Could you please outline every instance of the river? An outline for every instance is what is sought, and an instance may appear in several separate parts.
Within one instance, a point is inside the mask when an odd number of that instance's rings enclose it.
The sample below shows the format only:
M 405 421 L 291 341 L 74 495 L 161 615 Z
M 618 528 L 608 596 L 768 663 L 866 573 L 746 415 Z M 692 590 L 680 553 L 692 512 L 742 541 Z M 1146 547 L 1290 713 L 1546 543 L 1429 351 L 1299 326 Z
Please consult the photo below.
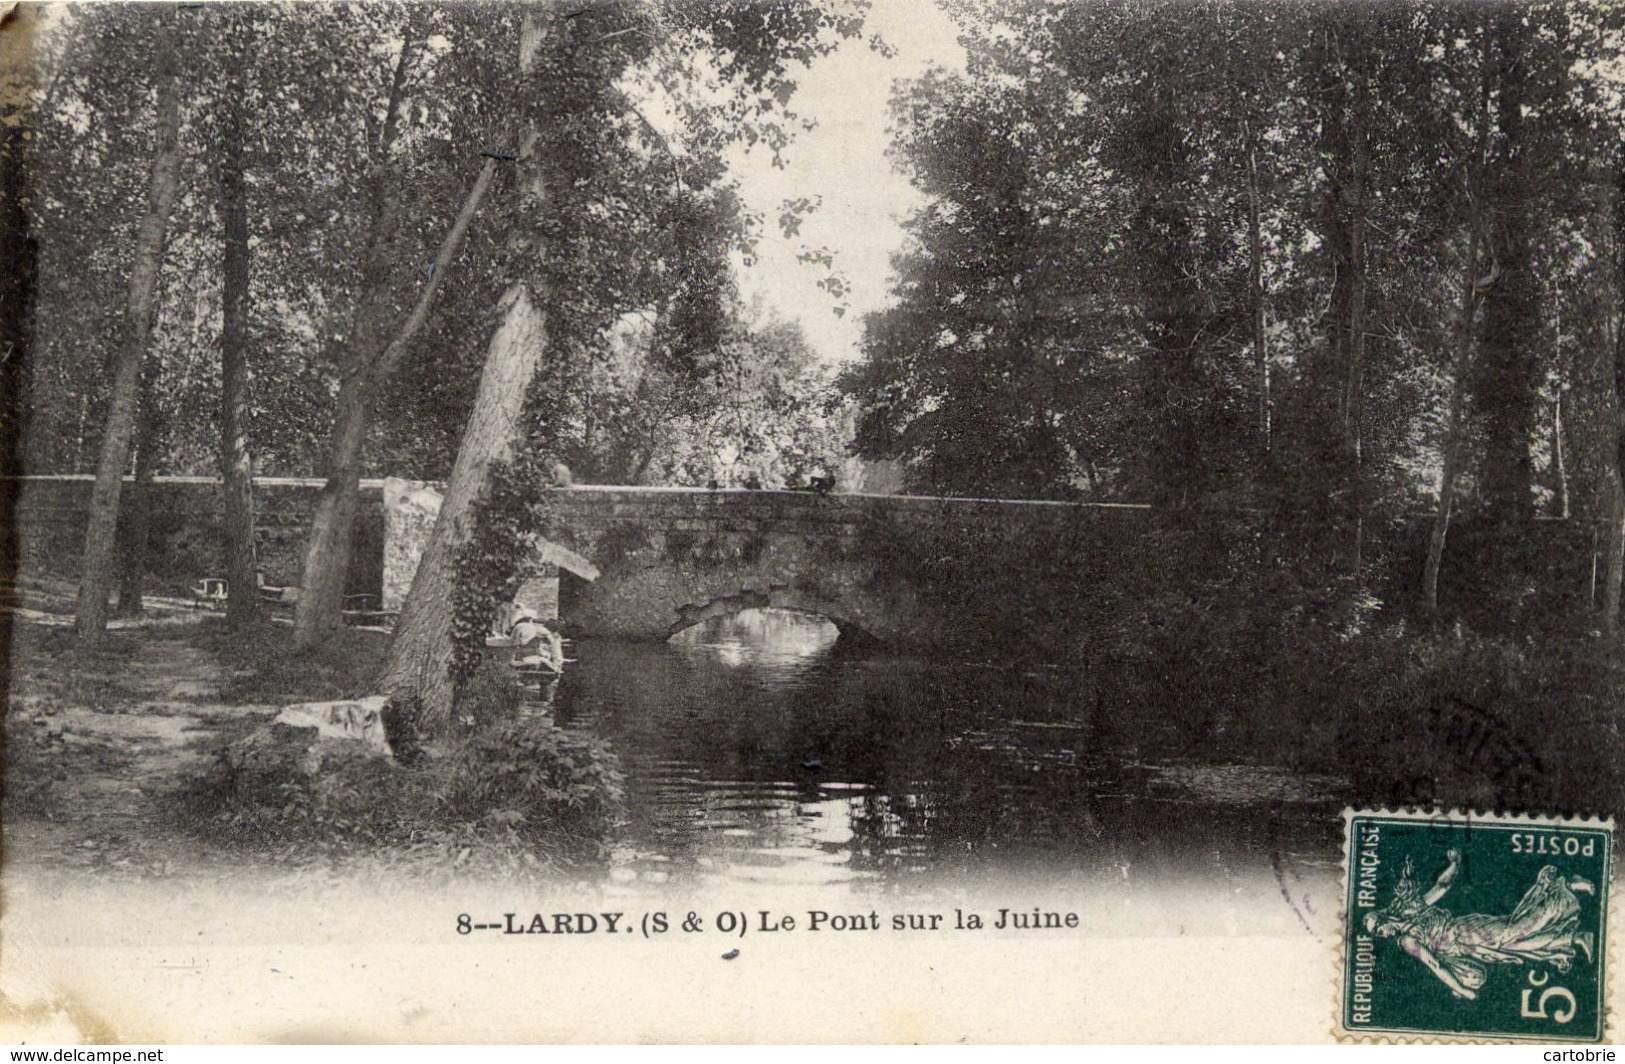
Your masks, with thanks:
M 690 629 L 666 646 L 583 639 L 551 707 L 558 724 L 605 738 L 621 757 L 627 771 L 629 820 L 610 874 L 618 883 L 655 888 L 744 885 L 822 888 L 843 884 L 881 890 L 931 882 L 1024 879 L 1095 881 L 1129 877 L 1210 881 L 1215 874 L 1286 880 L 1293 869 L 1333 869 L 1340 858 L 1340 810 L 1347 798 L 1345 782 L 1333 776 L 1295 772 L 1241 749 L 1226 752 L 1158 710 L 1140 713 L 1098 704 L 1088 679 L 1053 669 L 839 654 L 834 627 L 819 617 L 760 609 Z

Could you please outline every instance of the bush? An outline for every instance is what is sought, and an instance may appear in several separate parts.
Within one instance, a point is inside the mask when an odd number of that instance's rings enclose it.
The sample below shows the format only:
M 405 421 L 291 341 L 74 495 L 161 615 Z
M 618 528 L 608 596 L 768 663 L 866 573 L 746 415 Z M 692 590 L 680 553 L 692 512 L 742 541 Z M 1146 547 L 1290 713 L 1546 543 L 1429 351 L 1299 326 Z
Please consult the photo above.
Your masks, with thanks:
M 525 690 L 511 668 L 490 658 L 483 658 L 456 690 L 456 705 L 454 716 L 473 720 L 476 727 L 496 726 L 512 722 L 518 718 L 525 702 Z
M 1363 670 L 1361 681 L 1368 694 L 1348 707 L 1341 747 L 1361 797 L 1388 804 L 1460 806 L 1479 810 L 1550 810 L 1576 814 L 1612 812 L 1625 794 L 1625 773 L 1617 756 L 1620 739 L 1617 707 L 1625 701 L 1625 685 L 1618 670 L 1597 647 L 1528 644 L 1462 631 L 1408 638 Z
M 386 740 L 398 763 L 404 766 L 418 765 L 427 754 L 421 742 L 419 731 L 422 707 L 419 699 L 413 696 L 404 698 L 392 698 L 387 700 L 379 713 Z
M 572 851 L 597 848 L 620 820 L 624 798 L 624 779 L 617 756 L 603 741 L 576 736 L 541 720 L 519 720 L 481 732 L 466 744 L 453 759 L 446 792 L 447 807 L 465 819 L 509 826 L 518 837 L 540 844 L 566 838 Z
M 1072 660 L 1094 682 L 1103 725 L 1127 741 L 1178 757 L 1197 747 L 1215 757 L 1277 764 L 1300 771 L 1329 773 L 1349 780 L 1348 801 L 1370 805 L 1427 805 L 1607 813 L 1625 798 L 1625 766 L 1619 765 L 1619 706 L 1625 703 L 1625 676 L 1604 645 L 1551 631 L 1482 633 L 1460 625 L 1417 625 L 1354 584 L 1308 590 L 1287 583 L 1266 596 L 1219 592 L 1148 595 L 1120 605 L 1111 624 L 1087 632 Z

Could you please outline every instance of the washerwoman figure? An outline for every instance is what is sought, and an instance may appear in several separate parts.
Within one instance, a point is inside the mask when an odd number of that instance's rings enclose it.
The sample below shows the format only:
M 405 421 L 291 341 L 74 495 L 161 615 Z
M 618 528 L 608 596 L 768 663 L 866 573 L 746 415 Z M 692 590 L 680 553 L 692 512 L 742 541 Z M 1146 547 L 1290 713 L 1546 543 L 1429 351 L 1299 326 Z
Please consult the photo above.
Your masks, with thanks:
M 1575 892 L 1595 895 L 1595 886 L 1579 876 L 1565 878 L 1554 866 L 1544 866 L 1511 915 L 1468 914 L 1457 916 L 1437 905 L 1453 884 L 1460 869 L 1460 852 L 1452 849 L 1447 854 L 1448 865 L 1425 895 L 1421 890 L 1409 856 L 1388 907 L 1366 914 L 1364 928 L 1377 937 L 1394 939 L 1402 950 L 1419 960 L 1458 997 L 1473 1000 L 1486 981 L 1489 964 L 1547 963 L 1560 972 L 1568 972 L 1578 952 L 1591 962 L 1594 945 L 1592 932 L 1578 933 L 1580 903 Z

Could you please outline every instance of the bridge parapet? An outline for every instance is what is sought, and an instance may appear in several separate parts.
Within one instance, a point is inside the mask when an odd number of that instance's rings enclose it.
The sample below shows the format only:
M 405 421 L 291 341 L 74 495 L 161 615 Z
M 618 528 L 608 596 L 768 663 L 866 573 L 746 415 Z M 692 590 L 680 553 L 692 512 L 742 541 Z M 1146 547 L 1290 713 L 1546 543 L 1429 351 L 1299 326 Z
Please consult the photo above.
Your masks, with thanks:
M 912 496 L 892 496 L 795 491 L 579 486 L 554 492 L 561 523 L 566 527 L 628 519 L 648 523 L 696 521 L 711 523 L 746 522 L 762 526 L 802 523 L 862 529 L 878 522 L 938 524 L 947 519 L 969 524 L 1062 527 L 1082 521 L 1118 521 L 1149 509 L 1144 505 Z

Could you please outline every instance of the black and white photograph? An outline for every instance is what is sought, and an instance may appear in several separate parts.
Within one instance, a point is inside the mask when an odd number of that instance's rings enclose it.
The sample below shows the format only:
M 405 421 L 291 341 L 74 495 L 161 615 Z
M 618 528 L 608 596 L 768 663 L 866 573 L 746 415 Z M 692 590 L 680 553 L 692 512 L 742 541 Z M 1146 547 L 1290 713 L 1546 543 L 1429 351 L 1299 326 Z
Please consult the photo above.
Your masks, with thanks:
M 66 3 L 0 2 L 0 683 L 5 696 L 0 868 L 0 1037 L 11 1043 L 1320 1043 L 1387 1033 L 1462 1040 L 1605 1041 L 1622 1003 L 1607 969 L 1614 821 L 1625 809 L 1625 8 L 1611 3 L 1405 0 L 419 0 Z

